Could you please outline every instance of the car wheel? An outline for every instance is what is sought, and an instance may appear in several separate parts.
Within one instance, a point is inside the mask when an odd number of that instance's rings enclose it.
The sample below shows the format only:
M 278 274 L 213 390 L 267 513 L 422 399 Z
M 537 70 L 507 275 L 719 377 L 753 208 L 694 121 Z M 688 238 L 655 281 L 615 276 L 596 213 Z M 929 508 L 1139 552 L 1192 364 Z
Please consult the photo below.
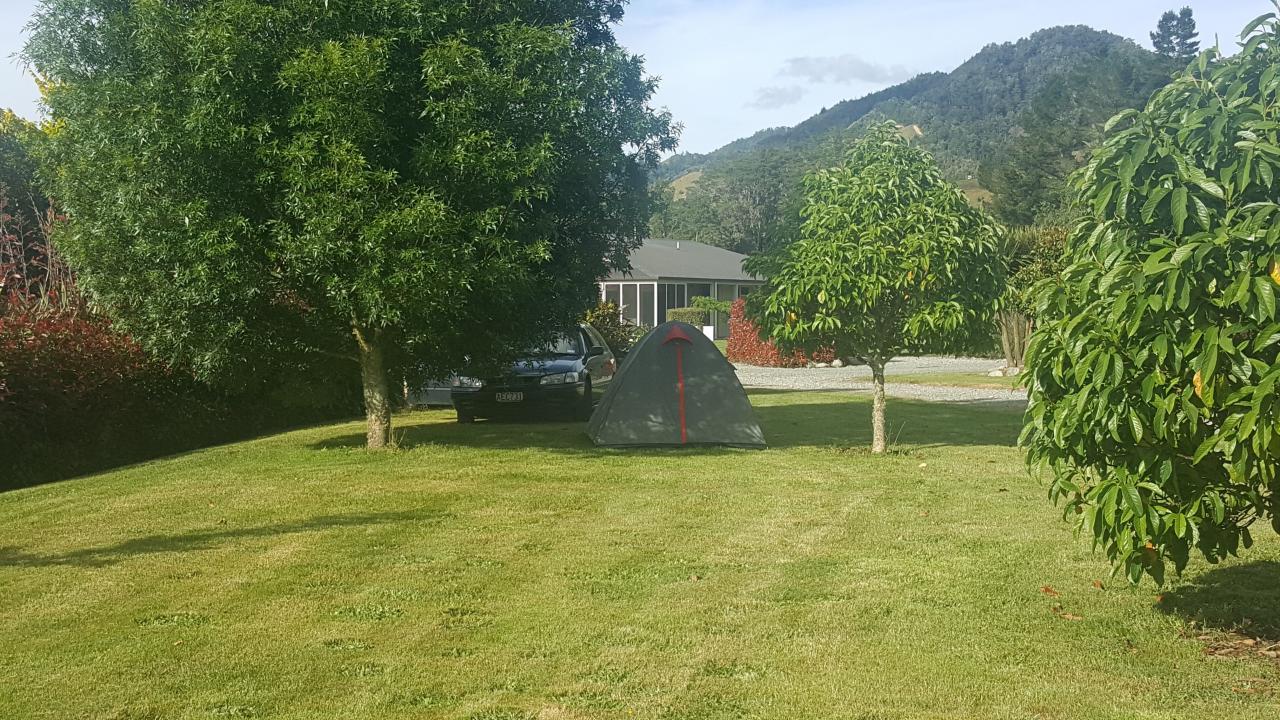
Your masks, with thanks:
M 457 413 L 457 423 L 469 424 L 475 422 L 475 417 L 473 414 L 459 410 Z

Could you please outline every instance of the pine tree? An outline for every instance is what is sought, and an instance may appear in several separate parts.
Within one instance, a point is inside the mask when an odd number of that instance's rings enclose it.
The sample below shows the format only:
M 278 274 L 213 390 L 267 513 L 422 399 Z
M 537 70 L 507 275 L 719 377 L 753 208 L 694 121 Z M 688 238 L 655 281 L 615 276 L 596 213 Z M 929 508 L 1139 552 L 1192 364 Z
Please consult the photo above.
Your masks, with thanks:
M 1191 7 L 1184 7 L 1176 13 L 1171 10 L 1164 13 L 1158 23 L 1157 30 L 1150 35 L 1155 50 L 1160 54 L 1186 62 L 1194 59 L 1199 52 L 1198 32 Z

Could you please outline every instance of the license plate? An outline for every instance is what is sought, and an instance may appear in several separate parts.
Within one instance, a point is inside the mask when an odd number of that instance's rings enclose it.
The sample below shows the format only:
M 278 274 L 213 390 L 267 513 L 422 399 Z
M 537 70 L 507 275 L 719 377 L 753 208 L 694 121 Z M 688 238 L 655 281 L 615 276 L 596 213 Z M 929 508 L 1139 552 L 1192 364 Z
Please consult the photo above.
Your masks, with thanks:
M 524 394 L 521 392 L 496 392 L 495 397 L 496 401 L 502 403 L 522 402 L 524 398 Z

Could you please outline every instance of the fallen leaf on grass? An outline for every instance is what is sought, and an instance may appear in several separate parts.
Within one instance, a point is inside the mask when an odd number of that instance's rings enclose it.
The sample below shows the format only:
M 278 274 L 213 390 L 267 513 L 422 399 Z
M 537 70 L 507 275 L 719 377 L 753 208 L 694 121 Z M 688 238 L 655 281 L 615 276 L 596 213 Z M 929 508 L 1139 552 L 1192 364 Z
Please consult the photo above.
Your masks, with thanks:
M 1055 615 L 1062 619 L 1072 621 L 1083 621 L 1084 619 L 1082 616 L 1071 613 L 1065 612 L 1061 605 L 1055 605 L 1050 609 Z
M 1100 590 L 1104 590 L 1104 584 L 1099 580 L 1094 579 L 1091 585 L 1096 589 Z
M 1040 592 L 1046 595 L 1053 597 L 1059 597 L 1060 593 L 1051 586 L 1045 585 L 1040 588 Z

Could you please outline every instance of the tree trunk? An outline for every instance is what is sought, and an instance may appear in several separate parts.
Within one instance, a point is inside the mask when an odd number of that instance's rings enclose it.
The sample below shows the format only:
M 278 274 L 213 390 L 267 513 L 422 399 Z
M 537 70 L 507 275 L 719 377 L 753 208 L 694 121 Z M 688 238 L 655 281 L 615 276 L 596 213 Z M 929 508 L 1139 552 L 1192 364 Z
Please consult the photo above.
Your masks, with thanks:
M 367 422 L 366 441 L 366 449 L 375 450 L 384 449 L 390 444 L 391 422 L 391 410 L 389 386 L 384 359 L 383 334 L 381 330 L 355 326 L 353 330 L 359 347 L 363 394 Z
M 999 313 L 998 320 L 1000 328 L 1002 349 L 1005 357 L 1007 367 L 1020 369 L 1024 366 L 1026 352 L 1032 325 L 1030 318 L 1022 312 L 1006 310 Z
M 872 446 L 872 453 L 879 454 L 885 453 L 887 448 L 885 425 L 885 390 L 884 363 L 878 360 L 869 362 L 873 375 L 872 429 L 873 433 Z

